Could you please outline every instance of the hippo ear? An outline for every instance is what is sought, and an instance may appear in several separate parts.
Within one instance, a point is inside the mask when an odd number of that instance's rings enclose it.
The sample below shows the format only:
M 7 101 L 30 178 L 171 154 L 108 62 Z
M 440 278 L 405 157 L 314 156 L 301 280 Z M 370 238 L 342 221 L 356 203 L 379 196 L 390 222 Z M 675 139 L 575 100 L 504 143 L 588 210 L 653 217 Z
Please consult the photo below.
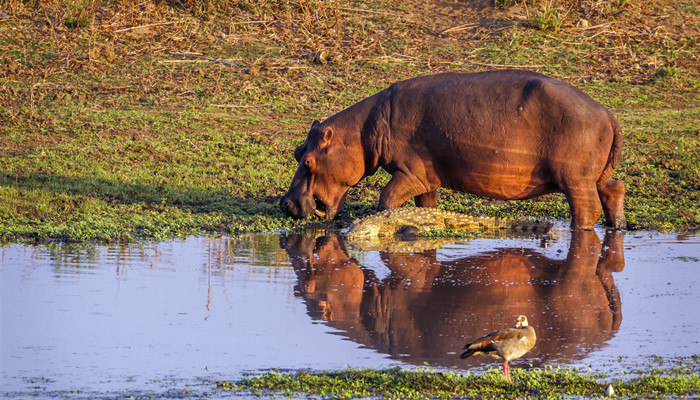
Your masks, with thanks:
M 333 132 L 331 128 L 329 127 L 323 131 L 323 137 L 320 142 L 320 147 L 326 147 L 330 145 L 333 136 Z
M 318 120 L 314 120 L 312 123 L 311 127 L 313 128 L 314 127 L 317 125 L 321 124 L 320 123 Z
M 306 141 L 299 146 L 294 150 L 294 156 L 298 163 L 299 161 L 300 163 L 301 158 L 305 151 L 306 143 Z

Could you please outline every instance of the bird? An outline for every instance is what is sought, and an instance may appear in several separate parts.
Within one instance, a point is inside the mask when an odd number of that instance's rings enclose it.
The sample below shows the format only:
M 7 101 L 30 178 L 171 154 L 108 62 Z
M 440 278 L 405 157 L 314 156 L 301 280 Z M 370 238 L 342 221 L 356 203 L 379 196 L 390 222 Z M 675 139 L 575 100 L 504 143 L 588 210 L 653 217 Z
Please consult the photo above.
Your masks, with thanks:
M 466 344 L 459 358 L 464 359 L 472 355 L 485 355 L 504 360 L 503 365 L 504 374 L 507 380 L 511 382 L 508 362 L 522 356 L 533 348 L 536 342 L 536 336 L 534 328 L 528 324 L 527 316 L 521 315 L 516 318 L 516 324 L 514 328 L 507 328 L 492 332 Z

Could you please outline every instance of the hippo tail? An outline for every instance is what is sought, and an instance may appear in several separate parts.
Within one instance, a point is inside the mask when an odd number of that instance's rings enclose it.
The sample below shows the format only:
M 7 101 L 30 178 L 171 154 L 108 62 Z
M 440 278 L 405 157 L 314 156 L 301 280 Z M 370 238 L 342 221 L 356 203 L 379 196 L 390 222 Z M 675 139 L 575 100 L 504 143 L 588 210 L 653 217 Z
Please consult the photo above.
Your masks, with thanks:
M 622 132 L 620 124 L 614 116 L 610 113 L 609 114 L 610 122 L 613 133 L 613 142 L 608 157 L 607 162 L 599 180 L 599 182 L 611 178 L 616 167 L 620 164 L 622 157 Z
M 608 161 L 608 165 L 613 169 L 617 167 L 621 161 L 622 157 L 622 142 L 623 142 L 621 126 L 615 117 L 611 115 L 611 124 L 614 134 L 613 138 L 613 142 L 610 155 Z

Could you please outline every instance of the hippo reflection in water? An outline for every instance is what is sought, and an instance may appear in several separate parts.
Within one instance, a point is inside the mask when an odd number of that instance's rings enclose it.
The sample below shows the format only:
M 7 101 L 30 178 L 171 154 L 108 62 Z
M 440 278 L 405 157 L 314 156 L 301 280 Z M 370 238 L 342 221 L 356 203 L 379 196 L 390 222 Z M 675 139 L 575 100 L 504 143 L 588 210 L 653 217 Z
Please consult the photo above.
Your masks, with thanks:
M 515 315 L 526 314 L 539 333 L 537 345 L 522 361 L 539 365 L 543 362 L 569 362 L 583 358 L 590 352 L 603 346 L 619 329 L 622 317 L 620 297 L 611 275 L 624 269 L 623 232 L 606 232 L 603 247 L 595 231 L 573 231 L 567 258 L 562 260 L 550 259 L 534 249 L 503 248 L 465 257 L 439 261 L 435 250 L 414 254 L 380 253 L 381 259 L 389 270 L 388 276 L 380 279 L 371 268 L 366 268 L 348 255 L 341 237 L 337 235 L 318 236 L 290 235 L 281 238 L 281 246 L 287 251 L 298 278 L 296 294 L 303 297 L 312 318 L 324 320 L 355 342 L 408 362 L 421 364 L 425 361 L 442 366 L 466 366 L 454 353 L 462 347 L 466 339 L 477 337 L 510 324 Z M 475 365 L 488 363 L 478 359 L 468 361 Z

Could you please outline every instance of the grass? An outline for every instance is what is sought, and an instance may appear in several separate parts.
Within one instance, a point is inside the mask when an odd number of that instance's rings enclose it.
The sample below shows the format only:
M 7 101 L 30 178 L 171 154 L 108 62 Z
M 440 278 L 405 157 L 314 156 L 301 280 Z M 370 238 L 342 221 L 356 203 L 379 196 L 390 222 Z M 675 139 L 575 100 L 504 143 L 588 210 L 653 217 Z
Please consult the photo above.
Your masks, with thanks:
M 560 31 L 562 23 L 557 11 L 551 8 L 543 8 L 532 17 L 532 24 L 534 28 L 539 30 L 555 32 L 556 33 Z
M 88 27 L 92 21 L 98 1 L 96 0 L 80 0 L 76 1 L 72 0 L 63 0 L 66 10 L 66 19 L 65 23 L 68 28 L 81 28 Z
M 612 110 L 622 123 L 625 141 L 624 159 L 615 176 L 627 184 L 626 216 L 640 228 L 683 229 L 700 227 L 699 205 L 700 107 L 697 38 L 676 29 L 679 21 L 698 21 L 697 9 L 688 2 L 670 2 L 642 9 L 634 3 L 624 4 L 624 12 L 565 8 L 565 2 L 550 1 L 548 10 L 560 11 L 560 29 L 557 33 L 511 22 L 497 6 L 473 27 L 455 29 L 445 38 L 430 32 L 465 24 L 459 15 L 445 11 L 443 27 L 431 26 L 421 2 L 406 2 L 397 8 L 386 2 L 303 2 L 296 6 L 269 1 L 157 3 L 69 0 L 62 2 L 8 2 L 5 10 L 12 17 L 0 20 L 0 123 L 0 240 L 11 241 L 54 239 L 121 241 L 163 238 L 198 233 L 230 233 L 290 229 L 306 223 L 284 217 L 277 205 L 296 167 L 291 150 L 302 141 L 311 121 L 329 116 L 399 79 L 445 71 L 471 72 L 490 68 L 483 64 L 527 65 L 579 86 Z M 439 206 L 449 210 L 500 217 L 570 218 L 563 196 L 553 195 L 526 202 L 500 202 L 442 190 Z M 345 211 L 354 218 L 375 212 L 377 199 L 389 176 L 381 172 L 351 189 Z M 638 34 L 638 16 L 658 9 L 666 30 Z M 615 34 L 577 29 L 575 18 L 610 20 Z M 191 52 L 232 63 L 239 67 L 173 55 Z M 321 64 L 310 55 L 323 52 L 331 55 Z
M 690 357 L 678 363 L 678 367 L 664 370 L 656 369 L 642 370 L 631 373 L 629 379 L 612 379 L 601 374 L 595 374 L 574 369 L 549 366 L 527 370 L 516 368 L 511 370 L 512 384 L 506 381 L 501 371 L 492 369 L 482 374 L 439 372 L 429 369 L 403 370 L 399 368 L 375 370 L 371 369 L 348 369 L 340 371 L 326 371 L 316 372 L 302 371 L 287 373 L 273 371 L 257 376 L 245 378 L 235 382 L 220 381 L 216 385 L 225 391 L 258 395 L 290 396 L 321 396 L 325 398 L 365 398 L 369 397 L 391 399 L 512 398 L 539 398 L 544 399 L 573 398 L 602 398 L 607 387 L 611 384 L 618 398 L 659 398 L 696 396 L 700 391 L 700 376 L 697 371 L 697 357 Z

